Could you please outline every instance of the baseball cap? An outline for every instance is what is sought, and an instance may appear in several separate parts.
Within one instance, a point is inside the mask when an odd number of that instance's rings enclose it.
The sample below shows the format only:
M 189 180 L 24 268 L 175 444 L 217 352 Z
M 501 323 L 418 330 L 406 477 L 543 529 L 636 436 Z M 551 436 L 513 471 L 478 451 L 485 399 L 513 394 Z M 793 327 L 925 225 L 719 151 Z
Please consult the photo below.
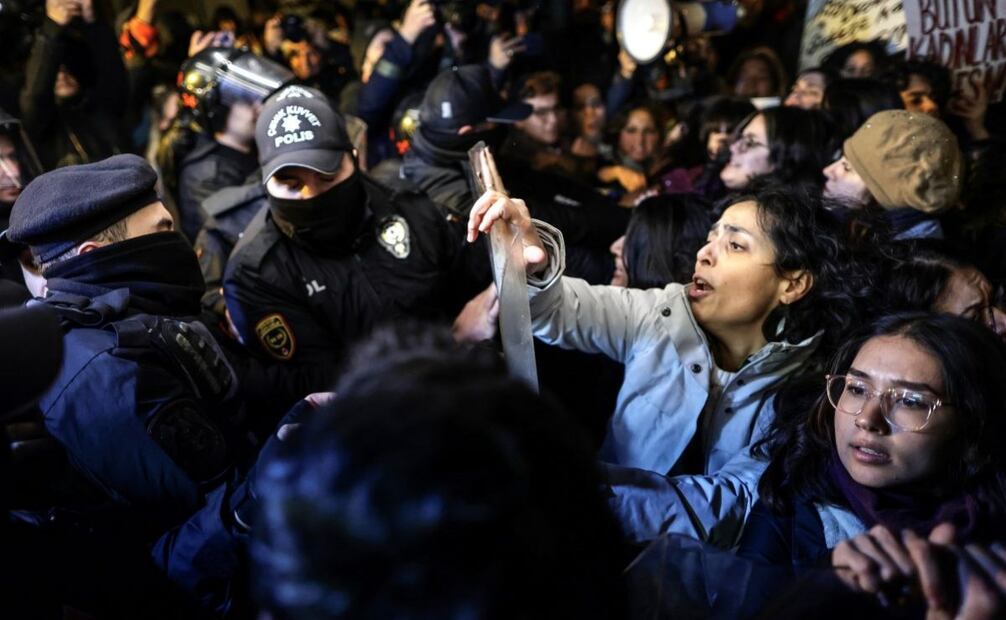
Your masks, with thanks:
M 420 125 L 436 131 L 454 132 L 466 125 L 476 126 L 483 122 L 510 123 L 526 119 L 533 112 L 533 107 L 521 101 L 508 104 L 502 99 L 492 83 L 488 69 L 481 65 L 467 65 L 442 71 L 429 85 L 420 108 Z
M 344 154 L 353 150 L 344 119 L 325 95 L 316 89 L 300 86 L 288 86 L 271 97 L 263 108 L 256 123 L 256 140 L 262 171 L 263 184 L 281 169 L 287 167 L 303 167 L 325 174 L 332 174 L 339 170 Z

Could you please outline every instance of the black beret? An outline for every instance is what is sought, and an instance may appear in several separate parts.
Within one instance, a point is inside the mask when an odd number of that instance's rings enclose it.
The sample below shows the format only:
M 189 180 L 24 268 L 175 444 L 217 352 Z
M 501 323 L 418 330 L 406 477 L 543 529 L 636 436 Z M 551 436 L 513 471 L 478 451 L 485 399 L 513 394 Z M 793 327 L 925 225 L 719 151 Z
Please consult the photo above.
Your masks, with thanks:
M 159 200 L 155 190 L 157 174 L 145 160 L 134 154 L 121 154 L 94 163 L 60 168 L 36 177 L 22 191 L 11 211 L 9 227 L 4 236 L 10 242 L 28 245 L 37 259 L 42 262 L 51 260 L 143 207 Z

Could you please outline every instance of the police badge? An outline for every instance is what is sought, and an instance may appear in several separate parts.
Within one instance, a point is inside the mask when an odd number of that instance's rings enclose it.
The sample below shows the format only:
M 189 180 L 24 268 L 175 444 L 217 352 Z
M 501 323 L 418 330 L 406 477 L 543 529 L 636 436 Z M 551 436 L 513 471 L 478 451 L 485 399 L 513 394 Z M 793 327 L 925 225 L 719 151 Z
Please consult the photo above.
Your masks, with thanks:
M 255 327 L 256 334 L 266 351 L 272 356 L 282 361 L 288 361 L 293 357 L 296 345 L 293 334 L 285 318 L 280 313 L 273 313 L 260 320 Z
M 383 247 L 396 258 L 400 259 L 404 259 L 410 254 L 410 247 L 409 230 L 408 225 L 405 219 L 396 215 L 384 218 L 380 223 L 377 230 L 377 236 L 378 240 Z

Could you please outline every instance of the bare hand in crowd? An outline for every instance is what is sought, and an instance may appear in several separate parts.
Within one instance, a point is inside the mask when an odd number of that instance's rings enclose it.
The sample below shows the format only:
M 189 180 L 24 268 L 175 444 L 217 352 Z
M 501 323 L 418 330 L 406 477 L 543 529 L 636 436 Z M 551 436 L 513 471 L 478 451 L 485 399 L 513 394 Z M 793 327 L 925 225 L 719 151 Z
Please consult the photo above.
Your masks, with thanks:
M 970 544 L 960 547 L 953 545 L 954 529 L 948 524 L 942 524 L 934 529 L 927 541 L 911 532 L 906 532 L 904 540 L 918 570 L 920 585 L 928 607 L 926 620 L 988 620 L 1002 617 L 1006 611 L 1006 550 L 1000 542 L 989 545 Z
M 647 184 L 646 177 L 641 173 L 630 169 L 624 166 L 608 166 L 598 170 L 598 179 L 604 183 L 618 182 L 627 192 L 635 192 L 645 189 Z
M 619 65 L 620 66 L 619 71 L 622 77 L 626 79 L 631 79 L 635 72 L 637 67 L 637 63 L 624 49 L 620 49 L 618 57 Z
M 225 31 L 210 31 L 206 32 L 196 31 L 191 35 L 188 53 L 190 57 L 194 56 L 199 53 L 208 48 L 215 47 L 231 47 L 235 41 L 232 33 Z
M 1006 608 L 1006 549 L 1001 544 L 985 545 L 968 544 L 962 548 L 954 545 L 955 531 L 951 524 L 943 523 L 934 528 L 927 540 L 906 529 L 900 539 L 883 526 L 876 526 L 868 532 L 839 544 L 832 552 L 832 565 L 839 570 L 839 577 L 852 588 L 884 596 L 900 583 L 908 592 L 917 587 L 927 605 L 927 620 L 983 620 L 1001 617 Z
M 413 0 L 407 8 L 398 31 L 401 37 L 407 41 L 410 45 L 414 43 L 421 33 L 427 28 L 435 24 L 436 20 L 433 7 L 428 0 Z
M 501 71 L 506 69 L 511 63 L 515 55 L 524 51 L 523 39 L 519 37 L 511 37 L 504 34 L 493 37 L 490 44 L 489 59 L 490 64 L 496 69 Z
M 267 53 L 271 55 L 275 55 L 279 53 L 283 40 L 283 34 L 281 22 L 281 18 L 278 14 L 265 21 L 263 32 L 263 45 Z
M 839 570 L 838 575 L 850 587 L 872 593 L 880 593 L 882 588 L 895 582 L 914 577 L 916 573 L 910 554 L 900 540 L 886 527 L 878 525 L 866 532 L 838 544 L 832 552 L 832 566 Z
M 497 330 L 499 311 L 499 300 L 495 284 L 491 284 L 486 289 L 467 302 L 454 321 L 452 330 L 454 338 L 457 342 L 479 342 L 491 339 L 495 336 Z
M 60 26 L 66 26 L 74 17 L 81 17 L 83 11 L 80 0 L 46 0 L 46 13 L 47 17 Z
M 966 130 L 973 139 L 978 140 L 988 139 L 990 135 L 985 126 L 986 113 L 989 103 L 988 90 L 983 82 L 978 82 L 973 96 L 967 96 L 962 92 L 957 93 L 948 104 L 947 109 L 951 114 L 961 117 Z
M 547 266 L 547 255 L 533 223 L 524 200 L 511 198 L 494 190 L 487 190 L 476 202 L 472 208 L 469 218 L 467 240 L 474 243 L 480 233 L 488 233 L 494 222 L 503 221 L 513 227 L 522 238 L 524 246 L 523 251 L 528 273 L 538 273 Z

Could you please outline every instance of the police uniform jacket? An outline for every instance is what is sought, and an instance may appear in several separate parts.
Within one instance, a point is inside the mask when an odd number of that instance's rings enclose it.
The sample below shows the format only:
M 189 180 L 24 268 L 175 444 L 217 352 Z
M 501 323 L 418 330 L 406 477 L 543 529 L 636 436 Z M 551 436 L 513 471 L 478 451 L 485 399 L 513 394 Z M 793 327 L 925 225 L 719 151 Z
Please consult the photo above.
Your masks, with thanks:
M 349 252 L 341 255 L 321 255 L 283 234 L 267 209 L 256 216 L 232 254 L 224 276 L 225 299 L 233 324 L 245 345 L 254 352 L 283 366 L 274 389 L 279 390 L 292 402 L 309 393 L 331 388 L 335 367 L 346 346 L 381 323 L 404 317 L 424 319 L 452 319 L 467 300 L 491 282 L 485 243 L 466 244 L 460 231 L 449 226 L 435 205 L 418 193 L 394 192 L 364 175 L 361 180 L 366 196 L 365 221 Z
M 244 185 L 225 188 L 215 193 L 203 202 L 203 207 L 208 217 L 195 240 L 194 245 L 206 286 L 206 292 L 203 297 L 203 307 L 223 319 L 225 307 L 222 291 L 223 275 L 230 254 L 256 213 L 266 208 L 268 203 L 260 174 L 256 171 Z
M 198 311 L 198 289 L 192 297 L 192 302 L 168 315 L 153 316 L 138 309 L 138 297 L 127 288 L 118 288 L 93 296 L 56 292 L 42 302 L 54 307 L 64 318 L 64 361 L 57 379 L 39 403 L 47 429 L 65 448 L 71 462 L 113 505 L 141 518 L 129 521 L 142 534 L 157 532 L 184 519 L 201 505 L 204 493 L 223 480 L 228 473 L 233 455 L 228 445 L 223 403 L 234 390 L 233 374 L 213 340 L 201 325 L 181 315 L 192 309 Z M 70 506 L 76 509 L 109 508 L 102 502 L 100 506 Z

